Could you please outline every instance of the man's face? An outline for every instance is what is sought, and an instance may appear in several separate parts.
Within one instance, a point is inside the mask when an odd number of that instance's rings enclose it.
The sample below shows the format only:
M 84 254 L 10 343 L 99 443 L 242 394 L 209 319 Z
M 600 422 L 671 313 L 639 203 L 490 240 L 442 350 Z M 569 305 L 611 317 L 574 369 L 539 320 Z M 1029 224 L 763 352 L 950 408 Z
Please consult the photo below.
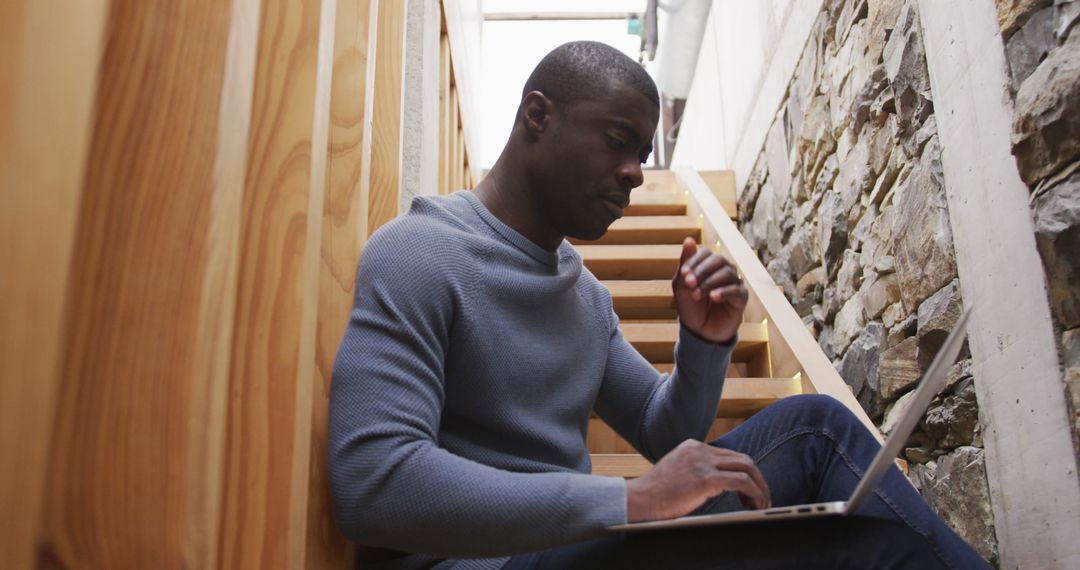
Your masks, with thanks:
M 561 235 L 588 240 L 599 238 L 622 213 L 629 201 L 631 189 L 644 183 L 641 167 L 652 151 L 652 139 L 658 119 L 658 109 L 650 100 L 634 89 L 623 85 L 618 85 L 593 100 L 582 101 L 555 111 L 550 132 L 542 139 L 534 172 L 539 183 L 538 205 L 547 224 Z

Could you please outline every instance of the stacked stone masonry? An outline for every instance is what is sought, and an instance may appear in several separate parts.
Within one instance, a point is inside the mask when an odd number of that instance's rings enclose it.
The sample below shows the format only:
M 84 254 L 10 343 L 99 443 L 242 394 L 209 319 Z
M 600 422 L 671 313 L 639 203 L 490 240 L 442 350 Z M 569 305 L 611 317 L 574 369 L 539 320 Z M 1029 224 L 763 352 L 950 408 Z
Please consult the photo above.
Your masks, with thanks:
M 1029 188 L 1036 241 L 1046 273 L 1049 303 L 1060 342 L 1059 351 L 1072 429 L 1076 460 L 1080 463 L 1080 33 L 1072 32 L 1080 20 L 1080 0 L 997 0 L 999 23 L 1005 45 L 1014 102 L 1012 148 L 1021 177 Z
M 963 308 L 944 188 L 941 152 L 916 0 L 825 0 L 753 171 L 739 197 L 740 228 L 874 422 L 887 434 L 909 401 L 915 382 L 933 359 Z M 997 548 L 989 500 L 977 401 L 967 348 L 951 371 L 945 388 L 930 407 L 903 454 L 910 465 L 909 477 L 935 510 L 986 558 L 996 563 Z

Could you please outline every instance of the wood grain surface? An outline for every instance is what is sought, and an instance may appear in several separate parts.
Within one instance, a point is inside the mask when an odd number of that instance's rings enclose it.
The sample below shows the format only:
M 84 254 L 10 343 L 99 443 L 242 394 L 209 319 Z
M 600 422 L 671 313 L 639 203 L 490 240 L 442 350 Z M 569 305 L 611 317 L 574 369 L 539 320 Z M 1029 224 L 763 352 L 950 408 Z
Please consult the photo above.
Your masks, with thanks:
M 377 20 L 378 0 L 338 0 L 330 109 L 330 128 L 319 274 L 319 295 L 311 424 L 309 500 L 305 568 L 347 568 L 352 566 L 352 548 L 335 527 L 331 508 L 327 470 L 327 430 L 329 397 L 334 360 L 353 303 L 355 271 L 366 238 L 371 146 L 371 116 L 373 100 L 374 57 L 376 31 L 372 25 Z
M 460 118 L 458 92 L 455 84 L 451 84 L 450 95 L 450 103 L 449 144 L 450 178 L 451 192 L 462 188 L 461 181 L 461 174 L 462 170 L 461 161 L 460 148 L 462 140 L 459 134 L 459 122 Z
M 450 67 L 450 47 L 448 38 L 445 33 L 445 17 L 442 22 L 443 32 L 440 38 L 440 76 L 439 95 L 440 99 L 439 142 L 439 194 L 446 194 L 452 192 L 450 180 L 450 128 L 453 111 L 450 106 L 450 96 L 452 71 Z
M 218 560 L 223 458 L 228 391 L 239 262 L 239 244 L 248 137 L 250 126 L 260 7 L 260 0 L 235 0 L 232 4 L 218 117 L 218 136 L 213 175 L 213 189 L 208 216 L 208 245 L 201 291 L 205 302 L 201 304 L 196 331 L 197 338 L 193 376 L 207 381 L 193 383 L 192 408 L 199 414 L 189 427 L 195 456 L 204 459 L 188 463 L 188 495 L 192 511 L 200 513 L 200 517 L 188 517 L 184 531 L 196 553 L 194 566 L 212 568 Z
M 230 3 L 217 0 L 194 0 L 171 12 L 136 0 L 115 0 L 108 11 L 109 38 L 101 62 L 67 315 L 66 356 L 51 460 L 43 565 L 98 568 L 205 567 L 212 557 L 212 538 L 216 525 L 213 501 L 207 502 L 204 474 L 217 472 L 221 464 L 212 449 L 221 438 L 220 409 L 204 398 L 218 390 L 224 374 L 207 374 L 199 359 L 214 351 L 203 345 L 228 336 L 228 320 L 207 319 L 232 291 L 205 288 L 223 225 L 239 223 L 212 210 L 229 198 L 215 195 L 239 191 L 215 183 L 219 153 L 219 115 L 231 17 Z M 190 535 L 190 529 L 207 529 L 208 534 Z
M 458 121 L 458 126 L 455 147 L 457 155 L 455 162 L 457 171 L 455 185 L 459 188 L 467 188 L 466 180 L 465 176 L 466 172 L 466 156 L 465 139 L 461 124 L 459 114 Z
M 328 25 L 334 14 L 335 0 L 270 0 L 262 4 L 241 228 L 240 257 L 229 394 L 219 568 L 284 568 L 303 559 L 309 449 L 311 387 L 314 370 L 314 330 L 317 296 L 317 258 L 321 235 L 326 149 L 326 119 L 329 97 L 330 65 L 333 26 Z
M 378 12 L 375 81 L 376 89 L 374 102 L 372 130 L 372 162 L 368 217 L 368 236 L 380 227 L 398 215 L 401 182 L 402 120 L 402 95 L 406 6 L 405 0 L 381 2 Z
M 63 308 L 69 289 L 70 270 L 97 77 L 108 6 L 101 0 L 71 4 L 62 0 L 6 0 L 0 4 L 0 196 L 4 202 L 0 210 L 0 264 L 4 271 L 0 281 L 0 458 L 0 568 L 15 569 L 30 568 L 38 543 L 38 532 L 44 498 L 46 474 L 63 353 Z
M 709 170 L 705 171 L 699 171 L 699 175 L 709 188 L 720 203 L 724 210 L 732 220 L 738 220 L 735 174 L 733 170 Z
M 400 160 L 401 90 L 405 2 L 371 0 L 190 0 L 181 4 L 122 0 L 89 0 L 70 6 L 57 0 L 15 0 L 0 5 L 0 176 L 6 208 L 0 210 L 1 266 L 16 278 L 0 280 L 0 490 L 0 568 L 351 568 L 352 548 L 334 529 L 326 471 L 327 408 L 334 356 L 353 300 L 355 267 L 370 230 L 397 213 Z M 384 70 L 397 78 L 375 83 L 377 52 L 393 64 Z

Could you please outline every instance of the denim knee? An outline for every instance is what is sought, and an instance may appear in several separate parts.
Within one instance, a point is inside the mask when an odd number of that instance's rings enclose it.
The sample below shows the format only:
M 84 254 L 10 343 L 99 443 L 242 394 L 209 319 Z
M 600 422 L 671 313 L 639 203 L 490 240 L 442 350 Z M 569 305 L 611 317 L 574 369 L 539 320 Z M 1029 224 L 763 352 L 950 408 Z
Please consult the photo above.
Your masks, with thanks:
M 838 400 L 830 396 L 822 394 L 804 394 L 789 397 L 782 400 L 777 404 L 784 404 L 788 414 L 794 414 L 802 418 L 805 427 L 812 427 L 825 428 L 830 427 L 839 429 L 859 422 L 852 412 Z

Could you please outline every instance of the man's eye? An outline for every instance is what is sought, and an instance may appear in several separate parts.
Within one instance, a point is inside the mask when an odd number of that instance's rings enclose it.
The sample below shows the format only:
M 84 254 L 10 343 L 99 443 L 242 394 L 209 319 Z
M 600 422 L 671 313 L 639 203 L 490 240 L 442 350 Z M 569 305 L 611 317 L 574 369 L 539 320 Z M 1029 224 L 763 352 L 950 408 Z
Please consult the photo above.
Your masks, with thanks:
M 623 149 L 626 145 L 625 141 L 613 136 L 609 135 L 608 136 L 609 143 L 615 148 L 618 149 Z

